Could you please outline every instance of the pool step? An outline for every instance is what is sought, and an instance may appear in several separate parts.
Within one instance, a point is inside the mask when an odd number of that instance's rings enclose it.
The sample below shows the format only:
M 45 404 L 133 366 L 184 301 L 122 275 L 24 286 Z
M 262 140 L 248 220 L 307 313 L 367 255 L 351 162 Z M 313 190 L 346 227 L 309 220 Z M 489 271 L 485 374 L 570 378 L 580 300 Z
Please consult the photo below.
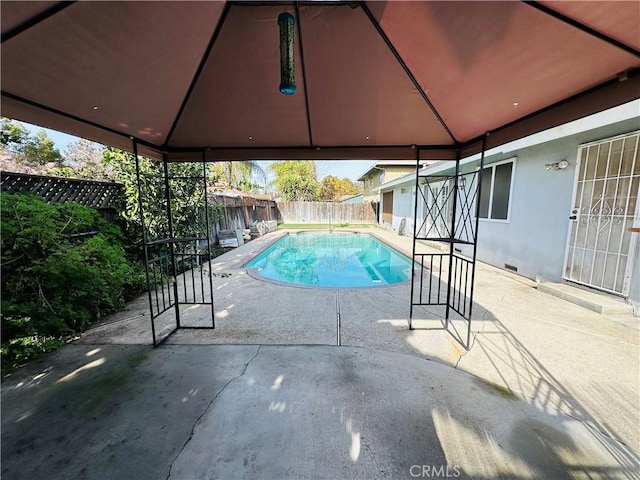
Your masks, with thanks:
M 381 283 L 382 281 L 380 277 L 373 267 L 371 266 L 367 266 L 363 264 L 363 265 L 365 269 L 368 273 L 374 283 Z

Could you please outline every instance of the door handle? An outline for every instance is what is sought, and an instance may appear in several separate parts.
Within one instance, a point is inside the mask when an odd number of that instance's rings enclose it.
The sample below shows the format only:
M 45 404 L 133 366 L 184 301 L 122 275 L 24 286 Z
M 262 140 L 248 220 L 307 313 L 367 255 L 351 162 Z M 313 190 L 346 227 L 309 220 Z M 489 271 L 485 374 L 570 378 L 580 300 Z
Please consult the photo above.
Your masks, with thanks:
M 578 219 L 577 218 L 577 216 L 575 215 L 571 215 L 569 218 L 569 219 L 574 220 Z

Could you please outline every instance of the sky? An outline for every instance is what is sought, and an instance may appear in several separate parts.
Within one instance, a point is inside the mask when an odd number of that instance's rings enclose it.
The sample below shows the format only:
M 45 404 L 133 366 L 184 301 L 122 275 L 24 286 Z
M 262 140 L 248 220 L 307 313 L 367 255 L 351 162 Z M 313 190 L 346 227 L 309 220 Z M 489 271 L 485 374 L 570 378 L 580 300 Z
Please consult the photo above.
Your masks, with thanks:
M 339 178 L 348 178 L 357 183 L 358 177 L 376 163 L 370 160 L 354 160 L 352 161 L 317 161 L 317 167 L 318 179 L 321 180 L 328 175 L 332 175 Z M 54 141 L 56 147 L 63 155 L 69 144 L 76 142 L 80 138 L 56 131 L 45 128 L 48 137 Z M 19 122 L 27 128 L 32 135 L 44 128 L 22 122 Z M 270 163 L 270 161 L 260 161 L 259 164 L 266 172 Z M 269 181 L 273 178 L 268 178 Z

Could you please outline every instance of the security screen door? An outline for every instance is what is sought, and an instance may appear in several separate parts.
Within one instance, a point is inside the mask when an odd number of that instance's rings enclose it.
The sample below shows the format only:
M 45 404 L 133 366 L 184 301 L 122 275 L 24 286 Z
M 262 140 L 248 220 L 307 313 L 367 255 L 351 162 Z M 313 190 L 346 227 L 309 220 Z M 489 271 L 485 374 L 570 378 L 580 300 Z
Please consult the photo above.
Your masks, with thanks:
M 638 224 L 640 218 L 638 196 L 640 177 L 640 163 L 638 156 L 640 131 L 629 134 L 581 146 L 578 152 L 578 158 L 573 209 L 570 216 L 570 223 L 564 268 L 564 278 L 568 280 L 613 293 L 628 296 L 632 265 L 629 254 L 634 251 L 637 234 L 630 233 L 629 228 Z

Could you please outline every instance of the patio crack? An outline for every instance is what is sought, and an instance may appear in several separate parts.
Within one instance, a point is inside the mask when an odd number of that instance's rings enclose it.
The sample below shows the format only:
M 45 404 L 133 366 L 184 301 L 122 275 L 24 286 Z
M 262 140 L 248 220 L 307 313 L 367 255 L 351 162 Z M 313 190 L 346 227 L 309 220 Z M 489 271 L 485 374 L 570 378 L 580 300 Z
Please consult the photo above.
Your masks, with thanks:
M 255 353 L 244 366 L 241 372 L 226 383 L 223 386 L 216 394 L 206 407 L 194 422 L 189 436 L 184 443 L 177 454 L 171 462 L 166 480 L 170 479 L 172 472 L 173 465 L 175 462 L 181 455 L 194 436 L 196 426 L 210 409 L 213 404 L 217 399 L 231 383 L 237 380 L 244 375 L 248 367 L 258 355 L 260 351 L 261 345 L 258 345 Z
M 478 330 L 474 332 L 471 340 L 469 348 L 465 350 L 465 352 L 460 355 L 454 367 L 457 370 L 461 361 L 472 349 L 475 343 L 477 337 L 479 333 L 483 332 L 485 325 L 485 319 L 486 315 L 490 312 L 490 309 L 488 308 L 479 320 L 481 322 L 481 326 Z

